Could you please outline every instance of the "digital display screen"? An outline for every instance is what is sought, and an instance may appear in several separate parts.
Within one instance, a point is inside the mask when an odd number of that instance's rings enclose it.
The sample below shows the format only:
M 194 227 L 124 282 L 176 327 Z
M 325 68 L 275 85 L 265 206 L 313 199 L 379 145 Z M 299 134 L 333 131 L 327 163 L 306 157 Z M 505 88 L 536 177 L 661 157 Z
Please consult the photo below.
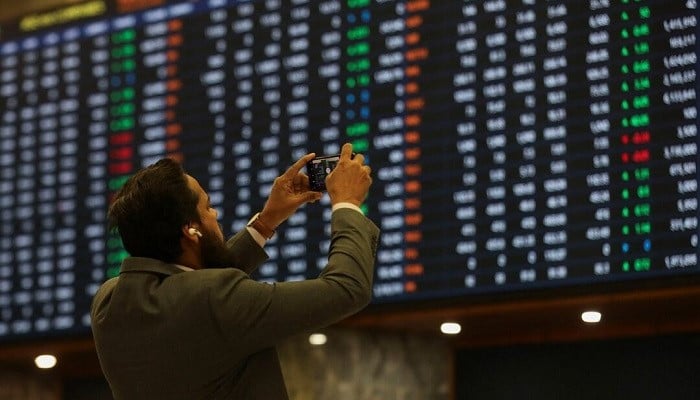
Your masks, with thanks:
M 397 0 L 197 0 L 182 2 L 115 0 L 91 0 L 0 22 L 0 339 L 88 332 L 90 299 L 103 281 L 116 275 L 126 254 L 118 236 L 106 229 L 106 210 L 115 192 L 139 169 L 165 156 L 179 159 L 210 195 L 227 235 L 240 230 L 263 205 L 275 178 L 303 154 L 334 155 L 346 141 L 367 158 L 375 180 L 363 209 L 382 229 L 373 292 L 374 303 L 395 303 L 547 288 L 698 275 L 698 194 L 697 5 L 695 0 L 477 1 Z M 268 281 L 301 280 L 317 276 L 325 264 L 329 244 L 330 204 L 327 195 L 322 202 L 305 206 L 280 227 L 265 248 L 272 258 L 260 268 L 255 278 Z

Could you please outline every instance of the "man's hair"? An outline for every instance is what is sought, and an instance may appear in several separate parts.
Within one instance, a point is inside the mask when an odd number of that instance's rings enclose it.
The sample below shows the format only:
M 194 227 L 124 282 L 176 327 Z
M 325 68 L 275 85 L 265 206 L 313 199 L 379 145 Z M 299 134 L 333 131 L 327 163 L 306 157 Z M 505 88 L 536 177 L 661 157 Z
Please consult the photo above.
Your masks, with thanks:
M 108 211 L 109 228 L 118 230 L 125 248 L 132 256 L 154 258 L 166 262 L 174 262 L 182 253 L 180 242 L 181 228 L 189 222 L 200 220 L 197 210 L 198 196 L 188 185 L 185 173 L 181 165 L 170 159 L 163 159 L 139 171 L 125 183 L 116 195 Z

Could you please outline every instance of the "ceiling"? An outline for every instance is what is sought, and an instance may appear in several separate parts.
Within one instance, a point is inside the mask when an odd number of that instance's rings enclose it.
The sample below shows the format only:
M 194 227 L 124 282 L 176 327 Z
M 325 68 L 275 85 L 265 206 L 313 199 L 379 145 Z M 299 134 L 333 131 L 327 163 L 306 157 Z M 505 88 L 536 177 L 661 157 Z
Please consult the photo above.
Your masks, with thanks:
M 460 323 L 462 328 L 460 334 L 448 337 L 455 347 L 503 346 L 517 344 L 608 339 L 625 337 L 663 335 L 693 332 L 700 333 L 700 283 L 687 281 L 661 287 L 610 288 L 606 291 L 593 291 L 584 289 L 551 291 L 534 294 L 526 294 L 445 301 L 412 306 L 372 308 L 345 321 L 341 325 L 355 328 L 432 335 L 439 335 L 441 322 L 452 321 Z M 594 310 L 602 313 L 602 320 L 595 325 L 581 321 L 581 313 L 588 310 Z

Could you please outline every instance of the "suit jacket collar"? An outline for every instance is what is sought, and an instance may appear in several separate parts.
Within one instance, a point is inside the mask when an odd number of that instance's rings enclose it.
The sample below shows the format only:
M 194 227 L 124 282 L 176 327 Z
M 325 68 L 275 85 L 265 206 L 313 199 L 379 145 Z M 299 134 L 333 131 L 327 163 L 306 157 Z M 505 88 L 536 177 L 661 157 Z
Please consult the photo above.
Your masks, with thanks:
M 122 263 L 120 273 L 141 272 L 149 272 L 167 275 L 172 275 L 177 273 L 186 272 L 172 264 L 163 262 L 163 261 L 151 258 L 139 257 L 129 257 L 124 259 Z

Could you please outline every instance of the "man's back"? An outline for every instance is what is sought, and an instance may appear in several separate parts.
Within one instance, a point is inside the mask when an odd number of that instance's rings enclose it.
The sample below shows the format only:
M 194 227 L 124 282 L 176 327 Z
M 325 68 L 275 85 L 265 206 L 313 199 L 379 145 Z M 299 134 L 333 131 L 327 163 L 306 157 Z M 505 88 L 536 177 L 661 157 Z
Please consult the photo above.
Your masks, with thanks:
M 103 316 L 104 323 L 96 331 L 96 342 L 102 346 L 101 362 L 110 367 L 105 370 L 110 382 L 123 382 L 114 386 L 116 398 L 133 399 L 148 398 L 153 399 L 248 398 L 286 399 L 286 394 L 275 349 L 270 347 L 249 355 L 244 349 L 234 345 L 209 312 L 208 290 L 216 280 L 230 280 L 246 279 L 244 272 L 233 269 L 185 272 L 172 271 L 170 275 L 144 270 L 127 272 L 105 284 L 96 297 L 94 311 L 97 325 Z M 252 391 L 265 390 L 266 396 L 262 395 L 239 397 L 241 389 Z M 149 269 L 155 261 L 142 259 L 144 269 Z M 161 264 L 152 269 L 178 269 L 174 266 Z M 241 307 L 245 308 L 245 301 L 240 301 Z M 244 314 L 238 309 L 230 312 Z
M 287 395 L 274 345 L 285 337 L 328 325 L 363 307 L 370 299 L 372 273 L 378 230 L 367 218 L 352 210 L 339 210 L 333 213 L 333 234 L 328 266 L 319 279 L 270 285 L 251 280 L 245 272 L 237 269 L 209 269 L 186 272 L 174 265 L 147 258 L 129 258 L 124 262 L 120 276 L 105 283 L 95 296 L 92 311 L 93 333 L 103 369 L 117 399 L 286 399 Z M 247 263 L 259 265 L 265 257 Z M 241 253 L 255 250 L 240 248 Z

